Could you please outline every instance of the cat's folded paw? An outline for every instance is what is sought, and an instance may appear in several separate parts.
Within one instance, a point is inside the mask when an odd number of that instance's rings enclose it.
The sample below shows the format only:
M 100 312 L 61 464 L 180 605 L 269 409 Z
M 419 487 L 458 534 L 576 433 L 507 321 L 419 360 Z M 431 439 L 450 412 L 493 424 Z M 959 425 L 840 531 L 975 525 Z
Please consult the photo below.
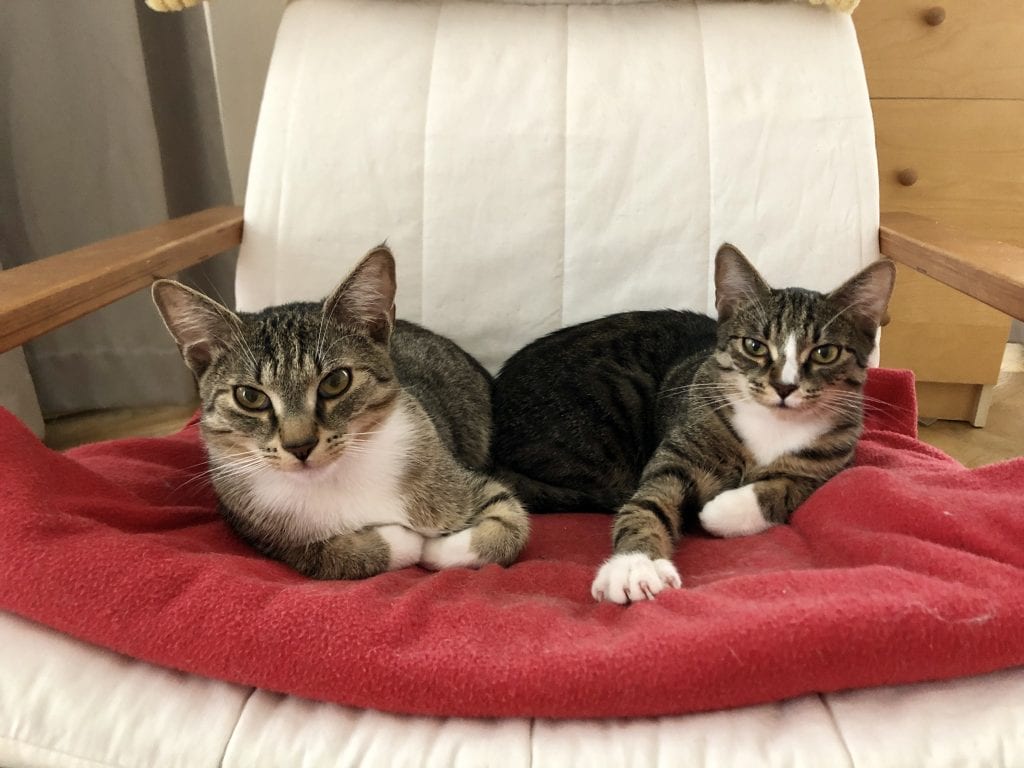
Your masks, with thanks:
M 424 546 L 424 538 L 419 534 L 400 525 L 383 525 L 374 529 L 384 540 L 388 546 L 389 552 L 388 570 L 396 570 L 416 564 L 420 559 Z
M 445 568 L 462 567 L 479 567 L 485 563 L 480 556 L 472 547 L 472 535 L 473 529 L 467 529 L 460 532 L 440 537 L 427 539 L 423 547 L 420 565 L 430 570 L 440 570 Z
M 764 531 L 774 524 L 766 520 L 752 485 L 746 485 L 736 489 L 724 491 L 706 504 L 699 515 L 700 523 L 706 531 L 720 537 L 736 537 L 756 534 Z
M 653 598 L 666 587 L 677 588 L 681 587 L 681 579 L 674 565 L 667 559 L 653 560 L 646 555 L 639 553 L 615 555 L 602 565 L 593 583 L 591 592 L 595 600 L 624 604 Z

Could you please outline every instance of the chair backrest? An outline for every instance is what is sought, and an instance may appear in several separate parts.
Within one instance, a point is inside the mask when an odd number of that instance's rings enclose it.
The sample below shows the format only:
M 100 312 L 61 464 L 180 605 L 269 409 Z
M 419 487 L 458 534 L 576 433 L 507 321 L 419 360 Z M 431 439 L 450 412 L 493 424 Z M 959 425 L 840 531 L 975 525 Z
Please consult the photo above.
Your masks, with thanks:
M 398 258 L 398 314 L 454 337 L 493 370 L 522 343 L 562 326 L 624 309 L 675 307 L 713 312 L 712 256 L 724 240 L 741 247 L 774 284 L 826 289 L 877 256 L 878 185 L 870 105 L 852 20 L 844 14 L 792 3 L 708 2 L 648 2 L 633 4 L 541 4 L 384 0 L 292 0 L 282 19 L 267 81 L 252 159 L 237 280 L 237 304 L 246 311 L 282 301 L 322 298 L 369 248 L 386 239 Z

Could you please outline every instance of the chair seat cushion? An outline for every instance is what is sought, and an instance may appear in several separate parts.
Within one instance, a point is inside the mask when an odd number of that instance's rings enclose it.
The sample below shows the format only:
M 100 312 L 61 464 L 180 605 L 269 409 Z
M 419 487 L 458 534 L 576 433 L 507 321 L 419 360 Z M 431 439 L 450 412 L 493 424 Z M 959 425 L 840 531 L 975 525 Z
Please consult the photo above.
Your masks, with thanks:
M 121 440 L 58 453 L 46 449 L 11 414 L 0 412 L 4 440 L 0 446 L 0 607 L 129 656 L 193 673 L 302 696 L 391 712 L 452 716 L 614 717 L 674 714 L 778 700 L 801 694 L 969 675 L 1024 664 L 1024 459 L 970 471 L 915 438 L 913 383 L 908 372 L 872 371 L 867 390 L 873 404 L 855 465 L 830 481 L 796 512 L 790 525 L 732 541 L 692 535 L 675 557 L 685 586 L 629 608 L 592 602 L 588 588 L 597 566 L 609 554 L 611 517 L 597 514 L 559 514 L 535 518 L 533 540 L 515 566 L 429 573 L 415 567 L 358 582 L 315 582 L 260 556 L 235 537 L 217 515 L 195 423 L 169 438 Z

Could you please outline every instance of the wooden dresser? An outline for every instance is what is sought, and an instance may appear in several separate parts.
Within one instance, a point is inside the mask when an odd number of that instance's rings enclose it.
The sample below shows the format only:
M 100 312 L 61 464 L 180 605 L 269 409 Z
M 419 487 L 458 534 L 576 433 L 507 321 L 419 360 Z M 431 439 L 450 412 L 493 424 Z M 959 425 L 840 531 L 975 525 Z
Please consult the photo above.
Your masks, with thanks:
M 941 4 L 908 0 L 863 0 L 853 15 L 863 55 L 875 120 L 882 210 L 913 212 L 963 228 L 981 236 L 1024 245 L 1024 4 L 1019 0 L 942 0 Z M 915 370 L 921 418 L 965 420 L 983 426 L 992 385 L 996 382 L 1011 322 L 1010 318 L 908 269 L 901 268 L 890 311 L 892 322 L 883 330 L 882 365 Z

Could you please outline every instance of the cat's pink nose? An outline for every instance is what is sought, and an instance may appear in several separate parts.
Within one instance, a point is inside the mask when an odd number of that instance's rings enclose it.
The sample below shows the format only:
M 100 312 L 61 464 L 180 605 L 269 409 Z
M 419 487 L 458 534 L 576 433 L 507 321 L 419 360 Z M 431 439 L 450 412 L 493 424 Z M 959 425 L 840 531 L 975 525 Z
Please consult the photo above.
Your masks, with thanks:
M 798 385 L 778 382 L 772 384 L 773 389 L 777 392 L 781 399 L 784 400 L 791 394 L 798 389 Z
M 314 440 L 303 443 L 290 445 L 281 444 L 283 448 L 301 461 L 305 461 L 318 444 L 318 440 Z

